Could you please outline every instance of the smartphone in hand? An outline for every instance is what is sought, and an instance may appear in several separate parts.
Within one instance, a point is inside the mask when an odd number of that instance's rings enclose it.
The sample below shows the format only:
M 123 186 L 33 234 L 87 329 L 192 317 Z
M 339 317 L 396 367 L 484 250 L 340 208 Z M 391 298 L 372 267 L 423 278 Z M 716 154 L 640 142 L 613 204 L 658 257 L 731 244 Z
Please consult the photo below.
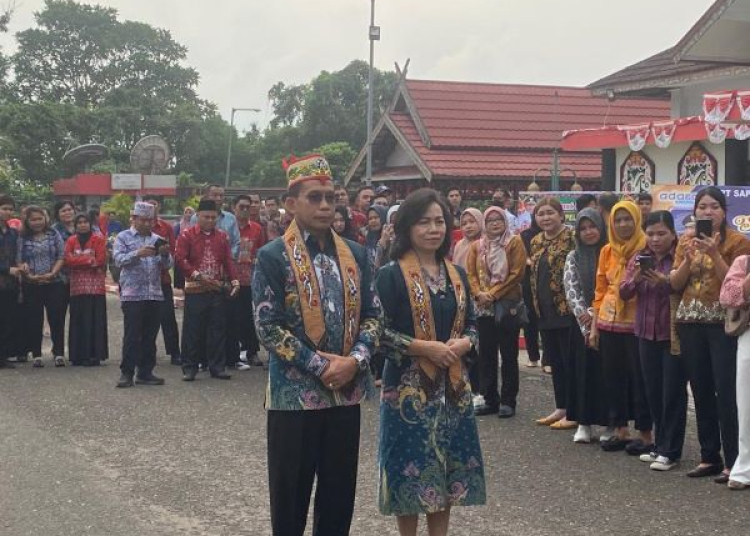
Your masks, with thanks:
M 713 235 L 713 224 L 712 220 L 708 219 L 700 219 L 696 221 L 696 238 L 711 238 Z

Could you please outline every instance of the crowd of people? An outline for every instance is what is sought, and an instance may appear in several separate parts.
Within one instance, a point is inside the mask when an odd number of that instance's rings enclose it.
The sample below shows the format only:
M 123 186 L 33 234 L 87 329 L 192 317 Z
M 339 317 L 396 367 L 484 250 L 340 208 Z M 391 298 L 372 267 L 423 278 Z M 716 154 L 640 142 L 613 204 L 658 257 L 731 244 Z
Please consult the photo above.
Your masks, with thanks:
M 695 404 L 701 460 L 686 476 L 710 477 L 734 490 L 750 487 L 750 397 L 743 388 L 750 375 L 750 334 L 724 325 L 728 314 L 745 308 L 750 298 L 750 239 L 728 227 L 726 199 L 717 187 L 702 189 L 679 237 L 671 213 L 653 210 L 648 193 L 627 199 L 611 193 L 579 196 L 576 221 L 568 223 L 558 198 L 544 197 L 535 204 L 530 228 L 519 230 L 510 193 L 498 188 L 486 210 L 464 206 L 460 190 L 417 189 L 399 204 L 389 187 L 360 187 L 352 204 L 346 187 L 334 185 L 326 159 L 315 155 L 285 162 L 290 187 L 281 200 L 241 194 L 226 208 L 223 187 L 211 186 L 195 210 L 188 207 L 174 229 L 159 217 L 159 200 L 148 197 L 134 204 L 129 228 L 116 233 L 110 252 L 100 222 L 63 201 L 53 211 L 54 224 L 43 208 L 26 206 L 18 231 L 10 223 L 16 206 L 12 198 L 0 195 L 0 369 L 29 356 L 41 367 L 43 321 L 46 310 L 55 366 L 65 366 L 64 325 L 69 307 L 68 359 L 72 365 L 93 366 L 108 358 L 105 275 L 109 257 L 117 269 L 124 323 L 120 388 L 165 383 L 154 372 L 159 327 L 172 364 L 182 366 L 183 381 L 193 382 L 201 368 L 220 381 L 231 378 L 226 369 L 262 365 L 257 355 L 261 344 L 268 350 L 267 420 L 269 485 L 273 534 L 303 534 L 313 482 L 317 479 L 314 534 L 347 535 L 354 508 L 359 448 L 360 401 L 380 387 L 379 507 L 382 513 L 396 516 L 401 535 L 416 535 L 419 514 L 425 514 L 430 535 L 447 535 L 451 507 L 485 503 L 484 467 L 475 416 L 515 417 L 519 392 L 519 340 L 522 331 L 531 367 L 542 365 L 551 374 L 555 408 L 535 422 L 554 430 L 572 430 L 575 443 L 598 441 L 605 452 L 626 451 L 659 472 L 674 469 L 683 457 L 689 384 Z M 185 301 L 181 345 L 173 305 L 173 287 L 184 289 Z
M 129 228 L 124 230 L 112 213 L 100 218 L 98 211 L 83 212 L 70 201 L 58 201 L 51 211 L 32 205 L 22 207 L 18 219 L 14 218 L 15 200 L 6 195 L 0 196 L 0 292 L 4 313 L 0 335 L 0 369 L 31 359 L 34 368 L 45 366 L 42 350 L 45 312 L 52 342 L 51 362 L 56 366 L 96 366 L 109 358 L 106 295 L 107 268 L 118 285 L 124 320 L 122 376 L 117 387 L 128 387 L 134 384 L 162 384 L 163 380 L 153 375 L 156 353 L 156 338 L 160 329 L 172 365 L 184 367 L 186 381 L 201 367 L 217 378 L 228 379 L 227 367 L 244 370 L 263 365 L 258 355 L 260 349 L 253 324 L 251 283 L 256 251 L 267 242 L 266 232 L 275 222 L 261 213 L 262 204 L 259 195 L 242 195 L 233 200 L 233 213 L 218 210 L 224 203 L 224 188 L 211 185 L 198 210 L 187 206 L 181 219 L 174 227 L 160 217 L 160 199 L 146 195 L 131 211 Z M 185 291 L 185 321 L 181 338 L 174 309 L 174 288 Z M 226 240 L 231 252 L 224 258 L 215 247 L 216 240 Z M 215 210 L 214 218 L 200 217 L 207 205 Z M 68 347 L 65 346 L 65 326 L 68 315 Z M 206 352 L 206 348 L 226 348 L 221 352 Z M 233 292 L 231 281 L 236 281 L 237 290 Z

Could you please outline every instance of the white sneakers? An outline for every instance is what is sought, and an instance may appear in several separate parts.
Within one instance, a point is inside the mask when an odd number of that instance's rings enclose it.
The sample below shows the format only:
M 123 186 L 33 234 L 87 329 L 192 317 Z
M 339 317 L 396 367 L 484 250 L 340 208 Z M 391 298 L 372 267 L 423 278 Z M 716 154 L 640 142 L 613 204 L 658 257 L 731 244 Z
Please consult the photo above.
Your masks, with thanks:
M 479 394 L 474 396 L 472 400 L 474 409 L 485 406 L 485 400 L 483 396 L 484 395 Z
M 250 365 L 245 362 L 241 361 L 238 361 L 235 366 L 236 370 L 240 371 L 244 371 L 249 370 L 252 368 Z
M 675 460 L 671 460 L 664 456 L 658 456 L 654 462 L 650 466 L 650 470 L 661 471 L 668 471 L 672 469 L 677 466 L 679 462 Z
M 649 453 L 641 454 L 639 458 L 641 462 L 648 463 L 652 463 L 656 462 L 659 457 L 655 452 L 651 452 Z
M 591 443 L 592 437 L 591 426 L 583 425 L 579 425 L 573 439 L 574 443 L 578 443 L 587 444 Z

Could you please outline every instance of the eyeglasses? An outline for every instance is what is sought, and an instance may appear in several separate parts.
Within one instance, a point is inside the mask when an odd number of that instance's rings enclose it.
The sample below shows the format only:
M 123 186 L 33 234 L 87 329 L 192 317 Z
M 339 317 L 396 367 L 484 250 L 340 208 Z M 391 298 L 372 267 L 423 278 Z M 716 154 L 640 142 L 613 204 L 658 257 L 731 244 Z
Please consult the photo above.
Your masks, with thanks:
M 331 192 L 323 194 L 322 192 L 313 192 L 306 196 L 309 203 L 316 205 L 320 205 L 324 198 L 327 204 L 333 204 L 335 197 L 333 193 Z
M 348 194 L 346 193 L 336 193 L 335 196 L 335 198 L 339 199 L 340 198 L 347 198 L 348 196 Z

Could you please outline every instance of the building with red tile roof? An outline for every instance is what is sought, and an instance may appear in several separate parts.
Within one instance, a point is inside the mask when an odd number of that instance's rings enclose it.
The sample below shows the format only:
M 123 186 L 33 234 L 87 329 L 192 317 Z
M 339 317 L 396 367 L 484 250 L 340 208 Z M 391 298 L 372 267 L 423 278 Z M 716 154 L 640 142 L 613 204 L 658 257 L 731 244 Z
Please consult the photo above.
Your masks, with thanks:
M 416 187 L 430 185 L 442 190 L 458 185 L 469 198 L 488 198 L 497 186 L 514 191 L 526 190 L 535 177 L 542 189 L 549 189 L 551 168 L 557 154 L 562 189 L 569 189 L 576 179 L 584 189 L 599 189 L 604 164 L 600 150 L 558 153 L 563 131 L 573 128 L 597 128 L 608 124 L 631 123 L 655 117 L 669 118 L 669 101 L 662 98 L 619 99 L 613 102 L 595 96 L 586 88 L 414 80 L 408 80 L 404 72 L 390 106 L 373 131 L 373 183 L 387 183 L 401 195 Z M 363 147 L 344 179 L 345 183 L 363 178 L 366 147 Z

